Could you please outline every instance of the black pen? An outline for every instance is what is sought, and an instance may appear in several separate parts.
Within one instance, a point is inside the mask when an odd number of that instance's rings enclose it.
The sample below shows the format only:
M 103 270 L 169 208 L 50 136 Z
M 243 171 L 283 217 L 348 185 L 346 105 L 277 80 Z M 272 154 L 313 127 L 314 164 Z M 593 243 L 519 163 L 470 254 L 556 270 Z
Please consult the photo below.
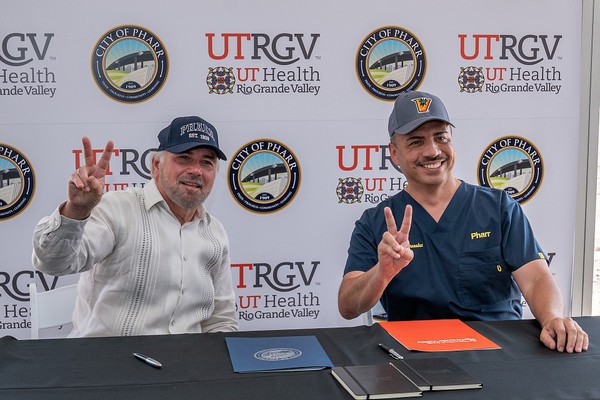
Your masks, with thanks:
M 162 364 L 156 360 L 142 354 L 138 353 L 133 353 L 134 356 L 139 359 L 143 361 L 147 364 L 153 367 L 157 368 L 161 368 L 162 366 Z
M 397 359 L 403 359 L 403 357 L 392 348 L 389 347 L 384 344 L 380 343 L 377 345 L 384 351 L 389 354 L 392 358 Z

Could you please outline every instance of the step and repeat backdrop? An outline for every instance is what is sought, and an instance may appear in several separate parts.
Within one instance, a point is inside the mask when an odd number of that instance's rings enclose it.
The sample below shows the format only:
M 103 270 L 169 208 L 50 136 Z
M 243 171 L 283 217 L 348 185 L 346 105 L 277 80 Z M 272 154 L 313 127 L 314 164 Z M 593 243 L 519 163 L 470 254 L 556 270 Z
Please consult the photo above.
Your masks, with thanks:
M 400 1 L 372 4 L 355 1 L 177 1 L 158 5 L 136 0 L 113 5 L 58 0 L 14 2 L 3 5 L 0 22 L 0 335 L 29 338 L 29 282 L 45 290 L 74 283 L 78 276 L 52 277 L 35 271 L 31 263 L 31 239 L 35 224 L 66 199 L 66 183 L 71 172 L 83 163 L 81 137 L 87 134 L 98 154 L 110 138 L 116 142 L 104 190 L 115 191 L 146 184 L 150 178 L 149 155 L 157 145 L 157 133 L 176 116 L 199 115 L 215 125 L 228 161 L 222 162 L 214 189 L 205 206 L 224 223 L 231 241 L 231 266 L 241 330 L 255 330 L 356 325 L 363 322 L 342 320 L 337 311 L 337 294 L 353 224 L 363 211 L 402 190 L 406 180 L 389 160 L 387 122 L 395 96 L 407 89 L 427 90 L 443 99 L 455 125 L 454 138 L 458 159 L 454 175 L 468 182 L 507 190 L 523 206 L 550 261 L 550 266 L 570 307 L 579 123 L 581 3 L 551 0 L 484 2 L 472 0 L 416 2 Z

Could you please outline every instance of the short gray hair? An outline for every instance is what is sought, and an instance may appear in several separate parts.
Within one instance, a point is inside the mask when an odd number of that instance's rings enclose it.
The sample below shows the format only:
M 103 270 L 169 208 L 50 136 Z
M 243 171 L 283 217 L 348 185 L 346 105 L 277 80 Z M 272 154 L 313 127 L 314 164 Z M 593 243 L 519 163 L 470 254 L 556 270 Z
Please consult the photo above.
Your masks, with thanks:
M 160 163 L 164 160 L 166 151 L 168 150 L 157 150 L 153 152 L 151 158 L 153 162 L 156 158 Z M 220 165 L 220 160 L 215 151 L 216 159 L 216 171 L 218 174 Z

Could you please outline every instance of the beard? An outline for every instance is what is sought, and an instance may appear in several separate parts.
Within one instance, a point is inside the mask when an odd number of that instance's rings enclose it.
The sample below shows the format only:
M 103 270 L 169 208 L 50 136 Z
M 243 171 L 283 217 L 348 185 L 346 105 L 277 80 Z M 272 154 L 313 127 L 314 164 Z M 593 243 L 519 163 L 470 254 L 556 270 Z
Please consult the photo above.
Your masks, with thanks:
M 204 203 L 211 191 L 206 189 L 202 178 L 194 176 L 190 176 L 180 177 L 177 182 L 170 183 L 164 174 L 160 174 L 160 179 L 161 185 L 168 196 L 175 204 L 184 209 L 196 209 Z M 197 188 L 188 188 L 188 185 L 195 185 Z

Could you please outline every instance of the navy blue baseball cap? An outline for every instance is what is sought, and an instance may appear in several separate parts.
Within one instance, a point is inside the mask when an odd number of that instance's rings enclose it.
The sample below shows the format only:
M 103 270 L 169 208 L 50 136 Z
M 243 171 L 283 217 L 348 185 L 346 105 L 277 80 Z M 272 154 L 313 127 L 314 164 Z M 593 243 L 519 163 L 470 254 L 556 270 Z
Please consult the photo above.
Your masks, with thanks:
M 391 136 L 395 133 L 402 135 L 408 134 L 423 124 L 427 122 L 435 120 L 445 122 L 454 127 L 450 120 L 446 109 L 442 101 L 437 97 L 429 93 L 417 91 L 407 91 L 399 95 L 394 103 L 394 107 L 390 116 L 388 126 L 389 135 Z
M 220 160 L 227 160 L 226 156 L 219 148 L 217 131 L 213 125 L 198 116 L 188 116 L 184 117 L 178 117 L 173 120 L 170 125 L 161 130 L 158 136 L 159 142 L 159 146 L 158 150 L 165 150 L 174 153 L 182 153 L 197 147 L 205 147 L 213 149 Z

